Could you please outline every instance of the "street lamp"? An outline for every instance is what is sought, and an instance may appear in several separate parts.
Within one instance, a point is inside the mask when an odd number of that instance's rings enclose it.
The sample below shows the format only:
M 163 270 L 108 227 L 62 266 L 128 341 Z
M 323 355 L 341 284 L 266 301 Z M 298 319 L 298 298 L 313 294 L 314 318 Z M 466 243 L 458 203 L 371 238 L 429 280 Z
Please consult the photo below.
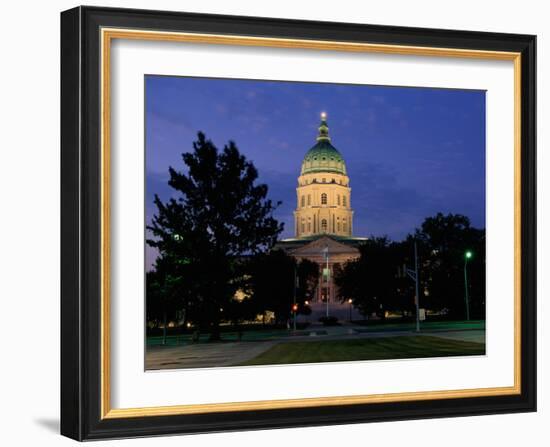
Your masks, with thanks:
M 327 243 L 326 248 L 322 250 L 323 255 L 326 262 L 326 266 L 324 270 L 323 275 L 325 277 L 326 283 L 326 316 L 328 319 L 329 315 L 329 305 L 330 289 L 330 285 L 329 281 L 330 281 L 329 258 L 329 247 Z
M 299 286 L 299 277 L 297 273 L 297 266 L 295 262 L 294 267 L 293 289 L 293 307 L 292 305 L 293 313 L 293 330 L 295 333 L 297 326 L 297 312 L 298 308 L 297 301 L 297 289 Z
M 348 298 L 348 302 L 350 306 L 349 307 L 349 320 L 351 323 L 352 319 L 352 305 L 353 301 L 351 298 L 349 300 Z
M 471 320 L 470 319 L 469 298 L 468 287 L 467 266 L 468 261 L 472 258 L 473 254 L 471 250 L 467 250 L 464 255 L 464 274 L 465 296 L 466 318 L 467 321 Z
M 403 274 L 406 275 L 415 282 L 415 299 L 416 321 L 416 332 L 420 332 L 420 319 L 419 296 L 419 279 L 418 262 L 417 243 L 415 238 L 414 243 L 414 270 L 409 268 L 408 268 L 406 264 L 403 267 Z

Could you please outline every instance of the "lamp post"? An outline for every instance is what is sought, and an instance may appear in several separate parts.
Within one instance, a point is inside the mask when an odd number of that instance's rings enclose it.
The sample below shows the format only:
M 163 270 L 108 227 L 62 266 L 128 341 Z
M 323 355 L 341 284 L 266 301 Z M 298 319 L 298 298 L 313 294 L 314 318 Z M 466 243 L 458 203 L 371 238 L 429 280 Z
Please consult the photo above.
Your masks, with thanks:
M 350 299 L 348 299 L 349 307 L 349 320 L 351 323 L 352 319 L 352 305 L 353 301 L 350 297 Z
M 293 329 L 294 333 L 296 331 L 297 321 L 296 322 L 297 316 L 297 312 L 298 308 L 297 303 L 297 289 L 298 283 L 297 268 L 295 263 L 294 268 L 293 289 L 293 304 L 292 308 L 293 312 Z
M 466 315 L 466 320 L 469 321 L 470 319 L 469 298 L 468 287 L 467 266 L 468 261 L 472 258 L 473 254 L 470 250 L 469 250 L 465 252 L 464 257 L 464 278 L 465 296 L 464 294 L 465 299 Z
M 329 279 L 330 281 L 329 260 L 329 250 L 328 243 L 323 251 L 323 253 L 326 263 L 325 271 L 326 275 L 325 281 L 326 287 L 326 316 L 328 319 L 329 315 L 329 304 L 330 288 Z
M 419 284 L 418 265 L 417 244 L 415 239 L 414 244 L 415 267 L 415 293 L 416 297 L 415 301 L 416 313 L 416 332 L 420 332 L 420 315 L 419 310 L 420 312 L 419 303 Z
M 420 312 L 419 303 L 419 279 L 418 262 L 417 243 L 415 238 L 414 243 L 414 270 L 409 268 L 405 264 L 403 267 L 403 275 L 406 275 L 415 282 L 415 299 L 416 321 L 416 326 L 415 328 L 416 332 L 420 332 L 420 317 L 419 310 Z
M 298 307 L 298 306 L 295 302 L 292 307 L 293 317 L 293 332 L 296 332 L 296 322 Z

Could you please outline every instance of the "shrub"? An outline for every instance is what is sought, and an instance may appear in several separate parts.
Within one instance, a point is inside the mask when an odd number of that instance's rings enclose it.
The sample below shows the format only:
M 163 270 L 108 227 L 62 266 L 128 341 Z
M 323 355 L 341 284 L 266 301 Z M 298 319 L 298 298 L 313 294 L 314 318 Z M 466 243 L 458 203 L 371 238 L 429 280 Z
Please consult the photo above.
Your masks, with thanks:
M 338 325 L 338 320 L 336 317 L 332 316 L 327 316 L 329 317 L 323 316 L 325 317 L 322 317 L 318 320 L 325 326 L 333 326 Z

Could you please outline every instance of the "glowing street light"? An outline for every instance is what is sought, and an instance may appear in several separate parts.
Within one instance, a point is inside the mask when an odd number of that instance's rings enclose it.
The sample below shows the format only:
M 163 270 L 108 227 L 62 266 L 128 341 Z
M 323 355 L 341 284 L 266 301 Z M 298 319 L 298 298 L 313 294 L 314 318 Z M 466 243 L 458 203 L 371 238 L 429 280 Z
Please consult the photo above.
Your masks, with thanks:
M 351 323 L 352 319 L 352 305 L 353 301 L 350 297 L 350 299 L 348 299 L 349 307 L 349 320 Z
M 472 251 L 468 250 L 467 250 L 464 255 L 464 280 L 465 294 L 466 320 L 468 321 L 470 320 L 469 297 L 468 287 L 467 266 L 468 261 L 473 257 L 473 255 Z

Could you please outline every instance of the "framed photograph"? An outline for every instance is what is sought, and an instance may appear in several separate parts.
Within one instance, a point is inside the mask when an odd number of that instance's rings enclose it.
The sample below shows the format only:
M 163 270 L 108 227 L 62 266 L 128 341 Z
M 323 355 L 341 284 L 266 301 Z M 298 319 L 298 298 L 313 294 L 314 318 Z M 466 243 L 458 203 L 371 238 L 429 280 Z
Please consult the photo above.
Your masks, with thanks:
M 536 411 L 535 36 L 88 7 L 80 7 L 61 13 L 61 220 L 62 226 L 61 433 L 80 440 Z

